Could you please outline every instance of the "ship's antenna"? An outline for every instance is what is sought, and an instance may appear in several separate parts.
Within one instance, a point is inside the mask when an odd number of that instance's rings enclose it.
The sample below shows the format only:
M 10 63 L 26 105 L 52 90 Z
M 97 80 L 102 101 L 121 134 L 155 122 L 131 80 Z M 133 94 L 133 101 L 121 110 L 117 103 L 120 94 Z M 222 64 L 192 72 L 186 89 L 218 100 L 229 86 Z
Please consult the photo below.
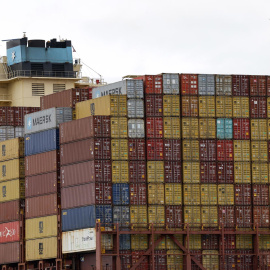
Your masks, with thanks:
M 23 32 L 23 38 L 27 37 L 26 36 L 26 32 Z

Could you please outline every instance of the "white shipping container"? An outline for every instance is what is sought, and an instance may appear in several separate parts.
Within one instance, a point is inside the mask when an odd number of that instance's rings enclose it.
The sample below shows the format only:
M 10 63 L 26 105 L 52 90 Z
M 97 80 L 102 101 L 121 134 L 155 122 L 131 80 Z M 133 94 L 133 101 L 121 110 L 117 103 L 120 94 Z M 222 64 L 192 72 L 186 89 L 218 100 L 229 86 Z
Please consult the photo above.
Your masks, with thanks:
M 131 118 L 143 118 L 144 116 L 144 104 L 143 100 L 139 99 L 128 99 L 127 103 L 128 117 Z
M 62 253 L 70 253 L 88 251 L 96 250 L 96 230 L 93 228 L 86 228 L 88 229 L 83 229 L 79 230 L 64 232 L 62 234 Z
M 145 136 L 144 120 L 140 119 L 132 119 L 128 120 L 128 134 L 129 138 L 144 138 Z

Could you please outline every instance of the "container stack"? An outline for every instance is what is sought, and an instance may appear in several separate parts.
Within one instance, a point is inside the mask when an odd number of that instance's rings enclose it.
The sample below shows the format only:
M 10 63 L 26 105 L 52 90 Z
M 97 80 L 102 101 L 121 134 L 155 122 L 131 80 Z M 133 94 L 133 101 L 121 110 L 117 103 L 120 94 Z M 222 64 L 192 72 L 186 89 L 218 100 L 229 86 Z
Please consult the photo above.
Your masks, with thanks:
M 60 242 L 61 238 L 60 217 L 60 211 L 59 164 L 59 123 L 66 122 L 72 120 L 72 108 L 52 108 L 50 109 L 26 115 L 25 120 L 28 124 L 25 128 L 25 149 L 26 183 L 25 217 L 26 261 L 32 261 L 57 258 L 60 256 Z

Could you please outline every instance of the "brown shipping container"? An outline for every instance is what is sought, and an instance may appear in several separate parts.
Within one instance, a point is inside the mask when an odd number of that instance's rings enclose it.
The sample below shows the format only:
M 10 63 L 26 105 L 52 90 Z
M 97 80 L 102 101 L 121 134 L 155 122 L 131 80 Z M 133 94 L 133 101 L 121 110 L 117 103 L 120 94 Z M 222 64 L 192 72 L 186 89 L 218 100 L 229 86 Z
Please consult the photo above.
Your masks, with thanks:
M 163 139 L 164 145 L 164 160 L 168 160 L 179 161 L 181 160 L 181 140 L 175 139 Z
M 266 76 L 250 76 L 250 96 L 266 96 Z
M 147 117 L 146 120 L 146 137 L 149 138 L 163 138 L 163 118 L 161 117 Z
M 180 75 L 181 81 L 181 91 L 182 95 L 198 95 L 198 75 L 192 74 L 182 74 Z
M 163 143 L 163 139 L 147 139 L 147 160 L 163 160 L 164 156 Z
M 253 205 L 269 205 L 269 185 L 265 185 L 255 184 L 253 185 L 252 185 L 253 203 Z
M 141 77 L 135 78 L 138 79 L 143 79 L 144 83 L 145 93 L 148 94 L 162 94 L 162 75 L 146 75 Z
M 110 137 L 111 133 L 110 126 L 110 117 L 108 116 L 92 116 L 88 117 L 60 124 L 59 129 L 60 144 L 63 144 L 71 142 L 85 139 L 95 137 L 101 138 L 102 137 Z
M 3 203 L 0 203 L 0 223 L 20 220 L 20 213 L 22 208 L 23 210 L 23 205 L 22 201 L 18 200 L 16 200 L 12 201 Z
M 251 185 L 247 184 L 237 184 L 234 186 L 235 190 L 235 205 L 251 205 L 252 201 L 251 189 Z
M 60 180 L 58 175 L 56 171 L 51 173 L 27 177 L 25 179 L 25 197 L 39 196 L 42 195 L 52 193 L 56 193 L 58 189 Z
M 237 227 L 242 228 L 250 228 L 252 225 L 252 207 L 250 206 L 235 206 L 236 224 Z
M 150 117 L 154 116 L 158 117 L 159 116 L 163 116 L 163 99 L 162 95 L 145 95 L 145 111 L 146 117 Z
M 130 184 L 130 204 L 133 205 L 147 205 L 147 188 L 146 184 L 142 183 L 138 183 L 134 184 Z
M 217 162 L 217 182 L 221 184 L 230 184 L 234 183 L 234 166 L 233 162 Z
M 182 106 L 181 104 L 182 109 L 181 114 L 182 112 L 182 116 L 193 117 L 198 117 L 199 112 L 198 97 L 194 96 L 182 96 L 181 101 L 182 99 Z
M 267 101 L 266 97 L 253 97 L 251 98 L 250 99 L 250 117 L 253 118 L 267 118 Z
M 227 234 L 229 235 L 224 235 L 224 246 L 225 250 L 234 250 L 236 247 L 236 236 L 234 235 Z M 220 242 L 220 248 L 222 248 L 222 238 L 219 239 L 221 239 Z
M 182 172 L 181 167 L 182 169 L 182 163 L 179 161 L 165 161 L 164 164 L 164 175 L 165 183 L 181 183 L 182 181 Z
M 145 139 L 129 139 L 128 142 L 129 160 L 145 160 Z
M 25 218 L 30 218 L 54 215 L 58 214 L 58 209 L 59 205 L 58 200 L 58 195 L 56 194 L 49 194 L 51 195 L 46 195 L 42 196 L 27 198 L 25 200 Z
M 270 96 L 270 76 L 266 76 L 266 85 L 267 91 L 266 89 L 267 93 L 267 96 Z
M 233 161 L 233 141 L 231 140 L 217 140 L 217 160 L 220 161 Z
M 110 204 L 112 203 L 112 184 L 110 183 L 106 183 L 96 182 L 95 185 L 95 204 L 99 205 Z M 87 193 L 87 197 L 88 196 L 91 194 Z M 92 187 L 92 185 L 88 185 L 90 186 L 91 189 Z M 90 191 L 91 193 L 93 192 L 91 191 Z M 79 191 L 79 188 L 78 189 Z
M 214 140 L 200 140 L 199 144 L 200 150 L 200 160 L 203 161 L 216 161 L 216 141 Z
M 245 140 L 249 140 L 250 138 L 250 119 L 239 118 L 237 119 L 233 119 L 233 137 L 236 141 L 236 139 Z
M 217 167 L 216 162 L 201 162 L 200 165 L 200 171 L 201 183 L 209 183 L 209 184 L 213 183 L 217 183 Z
M 25 157 L 25 176 L 29 176 L 33 175 L 42 174 L 55 171 L 59 168 L 59 151 L 55 150 L 57 151 L 52 151 L 39 154 Z
M 235 227 L 235 207 L 233 206 L 220 206 L 219 205 L 218 210 L 219 225 L 221 228 L 223 224 L 224 228 L 231 228 Z
M 130 161 L 129 164 L 129 179 L 130 183 L 138 183 L 142 182 L 142 183 L 146 182 L 147 177 L 146 176 L 146 162 L 144 161 Z
M 91 138 L 92 139 L 87 139 L 82 141 L 74 142 L 60 146 L 60 153 L 61 157 L 60 159 L 61 165 L 64 165 L 76 163 L 88 160 L 101 159 L 110 159 L 111 157 L 111 140 L 108 138 L 93 139 Z
M 219 248 L 219 242 L 218 238 L 219 239 L 218 235 L 204 234 L 206 235 L 202 235 L 202 249 L 205 250 L 215 250 Z
M 236 250 L 237 255 L 238 254 L 242 254 L 236 256 L 236 268 L 234 269 L 245 270 L 253 270 L 253 255 L 251 254 L 254 254 L 253 250 Z M 244 265 L 244 269 L 243 267 Z
M 269 228 L 270 217 L 269 206 L 254 206 L 253 209 L 253 223 L 258 225 L 259 227 L 264 228 Z
M 14 242 L 12 243 L 0 244 L 0 264 L 6 264 L 15 263 L 19 263 L 22 258 L 20 258 L 20 242 Z M 8 268 L 9 270 L 9 267 Z
M 94 205 L 95 203 L 95 183 L 91 183 L 87 184 L 64 188 L 61 191 L 61 205 L 62 209 L 66 209 L 84 206 L 89 205 Z M 103 196 L 106 194 L 102 194 Z M 99 199 L 99 197 L 96 198 Z
M 233 96 L 249 96 L 249 76 L 247 75 L 233 75 L 232 78 L 232 90 Z
M 165 217 L 166 227 L 171 228 L 182 228 L 183 224 L 182 215 L 182 206 L 174 206 L 169 205 L 165 206 Z

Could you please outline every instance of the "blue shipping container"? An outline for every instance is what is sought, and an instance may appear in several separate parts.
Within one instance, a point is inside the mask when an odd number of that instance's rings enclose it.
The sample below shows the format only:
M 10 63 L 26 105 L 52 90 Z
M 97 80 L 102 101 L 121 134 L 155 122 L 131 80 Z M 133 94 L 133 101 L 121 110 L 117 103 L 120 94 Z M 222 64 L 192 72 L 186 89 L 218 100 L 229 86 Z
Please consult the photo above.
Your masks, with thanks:
M 28 156 L 51 151 L 58 150 L 59 148 L 59 129 L 50 129 L 52 130 L 48 130 L 40 132 L 27 135 L 25 135 L 25 156 Z
M 112 206 L 108 205 L 97 205 L 96 208 L 96 219 L 99 219 L 101 224 L 101 226 L 106 226 L 107 223 L 107 226 L 111 226 L 112 222 Z
M 112 190 L 113 192 L 113 204 L 116 205 L 129 205 L 129 184 L 125 184 L 121 183 L 122 184 L 113 184 Z
M 85 206 L 87 207 L 74 208 L 70 209 L 62 210 L 62 231 L 69 231 L 82 229 L 87 228 L 94 228 L 96 225 L 95 206 Z
M 130 220 L 130 210 L 129 206 L 114 206 L 113 209 L 113 223 L 119 223 L 119 224 L 121 227 L 129 224 Z
M 217 121 L 217 139 L 232 139 L 233 137 L 233 123 L 232 119 L 226 118 L 218 118 Z
M 131 248 L 131 238 L 130 234 L 120 234 L 119 238 L 120 250 L 130 250 Z M 123 229 L 122 230 L 123 232 Z

